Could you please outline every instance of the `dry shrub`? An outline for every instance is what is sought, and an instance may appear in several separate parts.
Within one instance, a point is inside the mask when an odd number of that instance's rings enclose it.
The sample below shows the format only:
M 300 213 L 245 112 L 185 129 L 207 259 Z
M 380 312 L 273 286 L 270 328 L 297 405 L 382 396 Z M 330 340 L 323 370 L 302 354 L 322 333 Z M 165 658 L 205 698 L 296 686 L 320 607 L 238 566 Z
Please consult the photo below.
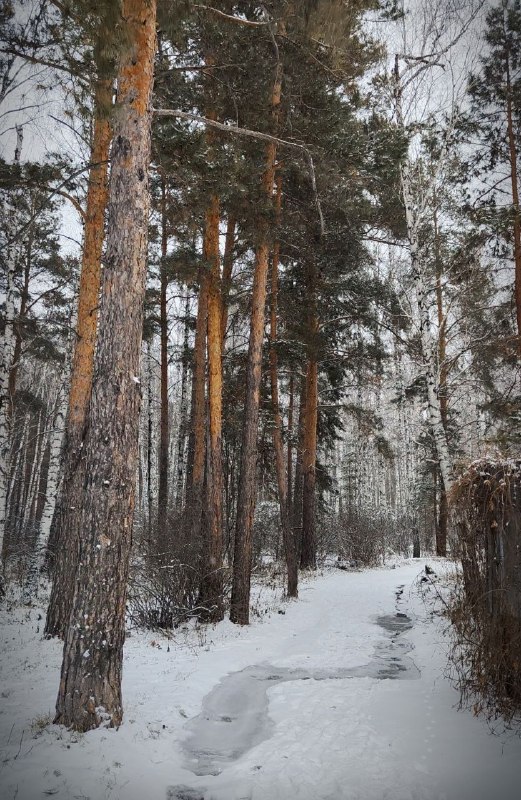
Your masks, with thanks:
M 475 713 L 484 713 L 489 719 L 500 716 L 508 722 L 521 715 L 521 461 L 494 461 L 482 460 L 472 464 L 455 484 L 449 499 L 462 567 L 461 579 L 453 597 L 449 613 L 455 635 L 451 659 L 463 706 L 473 706 Z
M 138 627 L 154 630 L 167 630 L 178 626 L 188 618 L 198 614 L 199 588 L 201 584 L 200 563 L 200 548 L 184 534 L 184 526 L 181 519 L 169 517 L 167 531 L 159 543 L 155 534 L 145 536 L 138 530 L 133 549 L 133 556 L 129 576 L 127 614 L 130 623 Z

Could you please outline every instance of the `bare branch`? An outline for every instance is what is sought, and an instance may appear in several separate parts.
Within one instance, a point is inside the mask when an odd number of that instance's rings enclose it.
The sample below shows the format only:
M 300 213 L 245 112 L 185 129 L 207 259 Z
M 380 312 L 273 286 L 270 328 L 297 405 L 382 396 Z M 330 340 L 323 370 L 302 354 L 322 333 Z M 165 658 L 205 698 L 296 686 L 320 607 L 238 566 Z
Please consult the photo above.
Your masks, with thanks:
M 288 141 L 264 132 L 256 131 L 234 125 L 226 124 L 201 116 L 188 112 L 181 111 L 176 109 L 153 109 L 153 113 L 158 117 L 174 117 L 200 123 L 217 129 L 221 131 L 272 143 L 282 146 L 297 149 L 305 155 L 308 163 L 313 191 L 320 222 L 321 235 L 325 234 L 325 224 L 320 201 L 318 196 L 316 180 L 316 175 L 312 156 L 308 148 L 304 145 L 300 143 Z
M 252 21 L 231 15 L 225 13 L 216 8 L 198 4 L 194 4 L 193 8 L 210 12 L 219 17 L 231 22 L 251 27 L 265 27 L 270 23 L 264 22 Z

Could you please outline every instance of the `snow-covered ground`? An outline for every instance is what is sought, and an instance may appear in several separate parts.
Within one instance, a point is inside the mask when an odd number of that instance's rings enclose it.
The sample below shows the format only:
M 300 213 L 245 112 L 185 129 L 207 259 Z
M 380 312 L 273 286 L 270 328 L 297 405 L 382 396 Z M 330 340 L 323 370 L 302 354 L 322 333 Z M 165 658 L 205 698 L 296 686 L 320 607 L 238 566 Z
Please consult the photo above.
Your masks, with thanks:
M 313 800 L 518 800 L 521 789 L 521 738 L 511 735 L 492 736 L 485 722 L 455 708 L 459 696 L 444 677 L 447 644 L 440 621 L 417 588 L 424 561 L 364 572 L 331 571 L 302 583 L 299 601 L 281 605 L 267 589 L 263 594 L 272 611 L 255 617 L 248 629 L 225 622 L 207 630 L 178 632 L 173 640 L 149 633 L 133 633 L 125 645 L 124 690 L 125 720 L 119 731 L 102 729 L 81 736 L 50 724 L 58 685 L 62 644 L 42 639 L 43 621 L 39 609 L 2 612 L 0 694 L 0 796 L 6 800 L 35 800 L 50 795 L 63 800 Z

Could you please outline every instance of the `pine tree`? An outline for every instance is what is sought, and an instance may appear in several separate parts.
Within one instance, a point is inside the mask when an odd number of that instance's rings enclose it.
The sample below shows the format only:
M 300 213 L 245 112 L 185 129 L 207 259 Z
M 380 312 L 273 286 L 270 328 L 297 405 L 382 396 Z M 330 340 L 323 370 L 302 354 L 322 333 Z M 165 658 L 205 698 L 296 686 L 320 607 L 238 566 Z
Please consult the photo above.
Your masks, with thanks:
M 66 637 L 55 721 L 78 730 L 90 730 L 104 722 L 117 727 L 122 719 L 121 681 L 122 655 L 125 627 L 125 601 L 133 521 L 134 489 L 137 462 L 140 391 L 138 379 L 144 304 L 149 201 L 147 176 L 150 157 L 150 107 L 156 34 L 156 8 L 154 0 L 123 0 L 122 15 L 128 35 L 128 45 L 122 56 L 118 72 L 118 114 L 114 121 L 108 208 L 106 265 L 104 269 L 93 387 L 81 468 L 84 491 L 77 501 L 82 507 L 78 566 L 71 617 Z

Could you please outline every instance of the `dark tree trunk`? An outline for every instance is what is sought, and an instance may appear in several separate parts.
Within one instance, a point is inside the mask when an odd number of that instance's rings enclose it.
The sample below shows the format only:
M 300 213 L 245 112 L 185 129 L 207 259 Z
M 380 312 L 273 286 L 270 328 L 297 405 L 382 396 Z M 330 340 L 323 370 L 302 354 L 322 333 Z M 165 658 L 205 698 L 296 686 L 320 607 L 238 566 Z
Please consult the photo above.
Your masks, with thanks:
M 125 621 L 126 590 L 131 544 L 138 445 L 140 395 L 139 374 L 145 288 L 149 207 L 148 170 L 150 155 L 150 109 L 155 43 L 155 0 L 124 0 L 122 14 L 128 30 L 128 44 L 122 56 L 118 79 L 118 113 L 115 118 L 108 209 L 107 244 L 91 405 L 80 468 L 83 491 L 76 500 L 82 507 L 79 557 L 72 611 L 65 642 L 55 721 L 82 732 L 105 724 L 118 727 L 122 719 L 121 677 Z
M 199 291 L 195 338 L 192 389 L 191 418 L 187 471 L 187 508 L 186 519 L 187 531 L 191 542 L 196 546 L 202 541 L 202 508 L 204 496 L 204 484 L 206 449 L 206 407 L 205 392 L 207 315 L 208 311 L 208 276 L 205 270 L 201 268 L 199 280 Z
M 293 513 L 292 518 L 294 537 L 296 545 L 298 563 L 300 563 L 300 559 L 302 547 L 303 479 L 303 457 L 305 430 L 306 394 L 306 378 L 304 375 L 301 380 L 299 403 L 298 429 L 294 485 L 292 511 Z
M 246 384 L 245 415 L 242 442 L 237 509 L 230 621 L 239 624 L 248 624 L 252 557 L 252 535 L 256 493 L 257 442 L 262 359 L 262 347 L 264 335 L 266 293 L 269 265 L 270 225 L 267 216 L 263 214 L 258 223 L 252 302 Z M 270 141 L 266 149 L 266 167 L 263 179 L 263 190 L 267 207 L 271 206 L 276 164 L 276 145 Z M 271 99 L 272 115 L 276 131 L 281 98 L 282 78 L 282 64 L 278 61 Z
M 189 294 L 187 289 L 185 305 L 185 310 L 183 342 L 181 384 L 180 401 L 180 412 L 179 427 L 177 449 L 177 469 L 176 506 L 177 512 L 181 511 L 183 504 L 183 492 L 185 472 L 185 446 L 187 427 L 187 414 L 188 410 L 187 406 L 188 358 L 189 328 L 189 314 L 190 310 L 189 301 Z
M 308 265 L 307 286 L 309 308 L 308 347 L 308 360 L 306 378 L 306 401 L 304 423 L 304 434 L 302 458 L 303 484 L 302 517 L 302 541 L 300 559 L 300 568 L 315 569 L 316 565 L 315 499 L 317 442 L 318 402 L 318 371 L 317 354 L 318 320 L 316 310 L 316 277 L 314 264 Z
M 279 266 L 280 244 L 276 239 L 273 250 L 271 276 L 270 329 L 270 348 L 269 352 L 270 366 L 270 375 L 273 421 L 272 435 L 275 458 L 280 516 L 287 571 L 287 597 L 298 597 L 298 569 L 294 536 L 290 519 L 288 493 L 288 477 L 285 460 L 282 433 L 282 416 L 280 411 L 278 381 L 277 334 L 278 273 Z M 278 175 L 276 181 L 275 207 L 278 225 L 280 223 L 282 188 L 282 177 Z

